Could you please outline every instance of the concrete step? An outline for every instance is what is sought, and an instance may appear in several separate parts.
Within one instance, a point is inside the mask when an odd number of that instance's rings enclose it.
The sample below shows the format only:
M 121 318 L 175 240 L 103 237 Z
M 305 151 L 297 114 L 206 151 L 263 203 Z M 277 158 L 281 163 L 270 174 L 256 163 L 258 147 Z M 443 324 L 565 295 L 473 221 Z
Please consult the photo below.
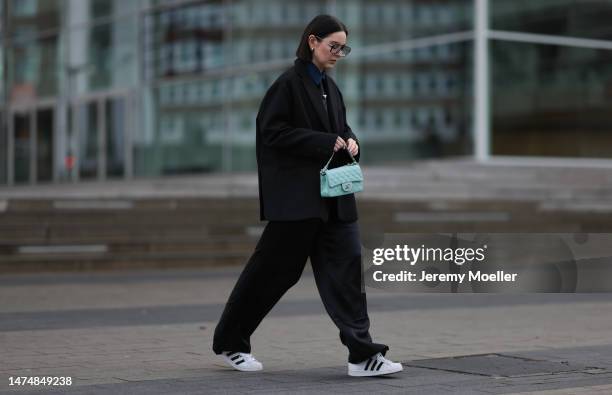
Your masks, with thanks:
M 127 241 L 113 242 L 96 241 L 86 242 L 67 242 L 61 243 L 57 242 L 0 244 L 0 257 L 19 256 L 25 256 L 32 255 L 36 256 L 47 255 L 52 255 L 54 251 L 61 250 L 74 250 L 76 251 L 95 247 L 110 254 L 132 253 L 143 252 L 151 253 L 160 252 L 173 252 L 206 253 L 227 250 L 243 252 L 252 251 L 258 239 L 253 238 L 244 238 L 238 239 L 229 237 L 226 239 L 211 241 L 169 241 L 151 240 L 140 242 L 131 242 Z
M 256 173 L 227 175 L 194 176 L 124 182 L 91 183 L 8 188 L 0 190 L 0 271 L 138 267 L 190 266 L 246 263 L 265 223 L 259 221 Z M 411 162 L 364 168 L 366 190 L 357 196 L 362 237 L 366 239 L 382 233 L 516 232 L 611 232 L 612 225 L 612 166 L 570 168 L 562 163 L 552 165 L 493 162 L 485 165 L 469 160 Z M 93 251 L 51 253 L 23 253 L 23 248 L 42 246 L 89 246 Z
M 129 253 L 113 254 L 109 253 L 99 254 L 50 254 L 43 257 L 21 257 L 1 256 L 0 261 L 0 273 L 56 271 L 91 270 L 106 270 L 150 268 L 164 268 L 209 267 L 245 264 L 251 254 L 225 250 L 206 253 L 181 252 L 163 253 L 158 252 L 144 253 Z

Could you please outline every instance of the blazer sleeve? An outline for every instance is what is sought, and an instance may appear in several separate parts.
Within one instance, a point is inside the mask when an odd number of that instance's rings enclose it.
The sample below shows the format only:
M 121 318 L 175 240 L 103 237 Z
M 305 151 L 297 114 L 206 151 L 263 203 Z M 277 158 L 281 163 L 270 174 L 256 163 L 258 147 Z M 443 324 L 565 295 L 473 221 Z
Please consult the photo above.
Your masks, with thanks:
M 257 120 L 263 144 L 269 147 L 289 150 L 299 155 L 319 158 L 328 157 L 332 154 L 337 135 L 305 128 L 298 128 L 291 125 L 291 106 L 293 101 L 286 83 L 277 81 L 270 87 L 261 104 Z
M 338 88 L 337 90 L 341 101 L 342 107 L 342 114 L 344 121 L 345 127 L 340 136 L 347 141 L 350 137 L 355 140 L 359 148 L 358 154 L 354 157 L 356 161 L 359 161 L 360 156 L 361 152 L 361 145 L 358 139 L 350 127 L 347 121 L 346 114 L 346 110 L 342 94 Z

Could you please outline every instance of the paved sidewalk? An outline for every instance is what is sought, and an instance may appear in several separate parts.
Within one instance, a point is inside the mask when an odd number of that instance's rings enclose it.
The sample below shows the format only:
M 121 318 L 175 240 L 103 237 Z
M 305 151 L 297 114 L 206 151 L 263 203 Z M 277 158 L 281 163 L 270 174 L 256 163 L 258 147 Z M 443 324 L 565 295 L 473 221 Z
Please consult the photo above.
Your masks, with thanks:
M 241 268 L 193 270 L 58 274 L 3 275 L 0 279 L 0 393 L 148 394 L 269 393 L 331 393 L 472 394 L 612 394 L 612 294 L 533 294 L 529 295 L 419 294 L 395 294 L 372 289 L 368 291 L 371 331 L 375 340 L 390 345 L 389 357 L 404 363 L 405 371 L 394 376 L 375 378 L 351 378 L 346 375 L 346 350 L 339 340 L 337 330 L 325 312 L 319 299 L 311 272 L 308 266 L 298 285 L 291 289 L 263 322 L 252 338 L 253 352 L 264 364 L 266 371 L 258 373 L 236 372 L 216 365 L 216 356 L 211 352 L 212 332 Z M 9 376 L 71 376 L 74 383 L 70 388 L 9 387 Z

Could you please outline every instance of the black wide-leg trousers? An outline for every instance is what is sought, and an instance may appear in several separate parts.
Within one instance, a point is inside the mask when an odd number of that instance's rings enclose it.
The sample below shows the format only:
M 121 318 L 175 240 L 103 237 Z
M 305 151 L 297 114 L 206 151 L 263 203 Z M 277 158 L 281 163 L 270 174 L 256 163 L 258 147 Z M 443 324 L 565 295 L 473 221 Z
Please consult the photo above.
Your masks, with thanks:
M 298 221 L 269 221 L 254 251 L 238 280 L 230 296 L 214 333 L 213 350 L 216 354 L 227 351 L 251 352 L 250 337 L 264 317 L 287 291 L 298 282 L 309 256 L 320 297 L 329 315 L 340 331 L 340 340 L 349 350 L 348 362 L 358 363 L 380 352 L 385 355 L 388 349 L 387 345 L 374 343 L 369 333 L 366 295 L 362 290 L 361 248 L 358 221 L 351 222 L 323 221 L 318 218 Z

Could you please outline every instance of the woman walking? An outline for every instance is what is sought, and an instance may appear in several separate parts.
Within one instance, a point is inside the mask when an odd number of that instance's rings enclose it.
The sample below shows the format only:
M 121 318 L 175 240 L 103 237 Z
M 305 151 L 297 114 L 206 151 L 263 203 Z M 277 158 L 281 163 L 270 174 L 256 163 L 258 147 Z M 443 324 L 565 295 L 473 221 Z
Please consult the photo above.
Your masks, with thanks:
M 229 366 L 242 371 L 258 371 L 264 366 L 251 355 L 250 337 L 265 316 L 285 293 L 298 281 L 309 256 L 320 297 L 329 315 L 340 331 L 340 340 L 348 349 L 348 374 L 352 376 L 373 376 L 402 371 L 402 365 L 386 359 L 387 345 L 374 343 L 369 333 L 366 293 L 361 291 L 361 247 L 354 194 L 324 199 L 320 194 L 319 171 L 335 152 L 330 168 L 345 164 L 350 158 L 345 149 L 358 161 L 360 156 L 358 140 L 346 122 L 346 112 L 341 92 L 326 72 L 351 51 L 346 44 L 348 29 L 337 18 L 327 15 L 318 15 L 305 28 L 297 50 L 295 64 L 274 82 L 262 100 L 256 122 L 256 154 L 258 166 L 260 219 L 268 222 L 254 251 L 233 289 L 214 334 L 213 349 Z

